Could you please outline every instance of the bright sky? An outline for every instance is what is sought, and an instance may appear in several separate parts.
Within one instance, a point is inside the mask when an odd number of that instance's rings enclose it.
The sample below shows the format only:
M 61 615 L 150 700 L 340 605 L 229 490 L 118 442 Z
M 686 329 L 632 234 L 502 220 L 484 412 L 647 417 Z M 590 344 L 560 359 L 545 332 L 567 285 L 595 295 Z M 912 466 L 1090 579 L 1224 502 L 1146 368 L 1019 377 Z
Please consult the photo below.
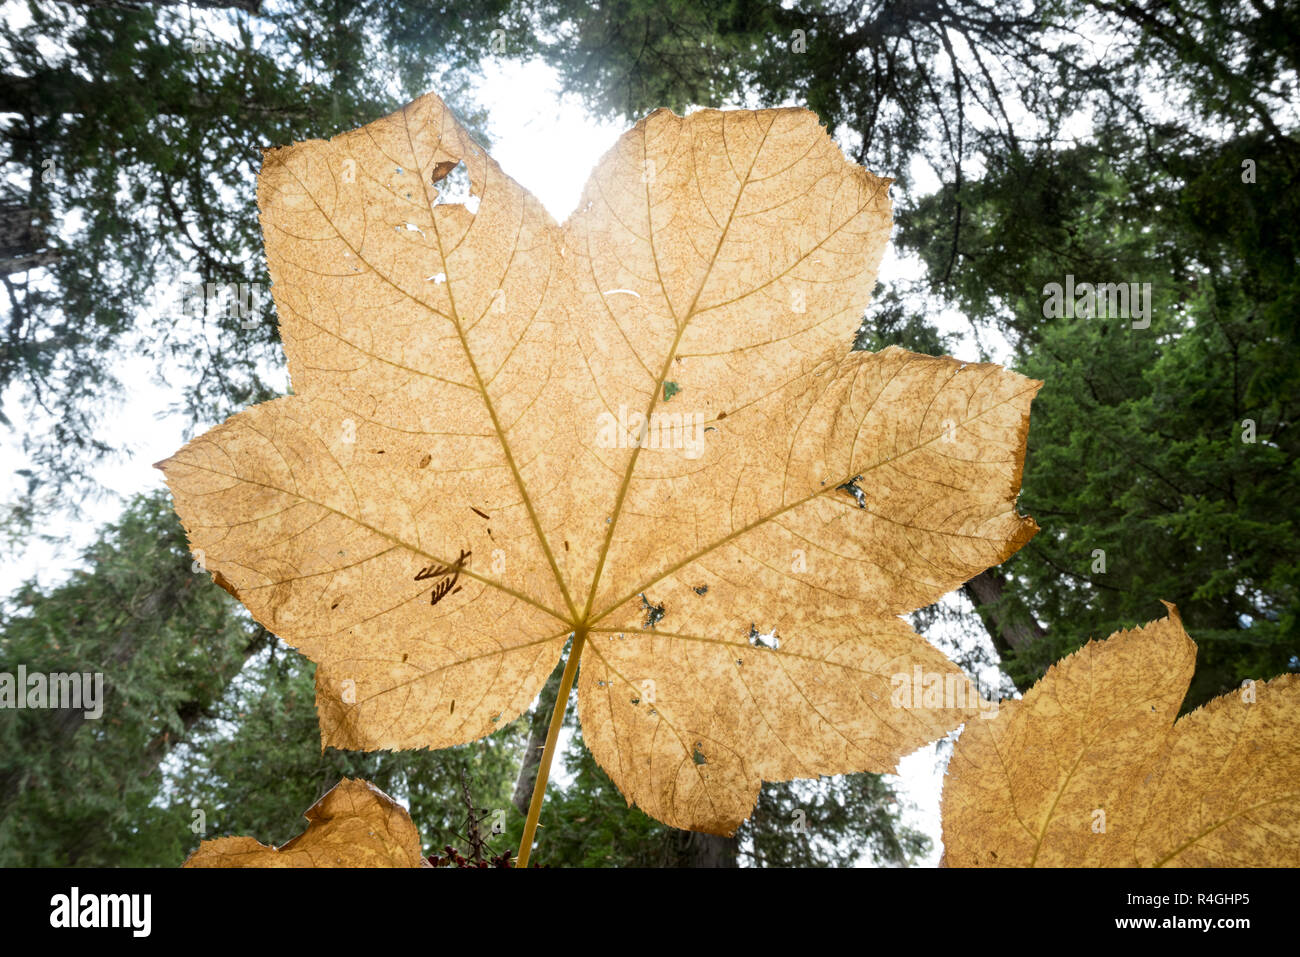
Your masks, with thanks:
M 493 154 L 504 170 L 536 195 L 560 223 L 575 208 L 590 170 L 623 130 L 623 125 L 593 122 L 577 102 L 560 97 L 556 75 L 541 63 L 489 62 L 478 99 L 489 109 Z M 121 497 L 161 486 L 162 475 L 150 466 L 173 453 L 185 440 L 183 420 L 165 414 L 179 390 L 179 383 L 157 383 L 154 365 L 136 356 L 123 360 L 118 375 L 127 388 L 120 404 L 104 417 L 104 437 L 109 444 L 127 450 L 122 460 L 101 465 L 95 473 L 101 484 Z M 70 536 L 63 548 L 35 541 L 21 554 L 0 557 L 0 592 L 8 594 L 22 581 L 35 576 L 47 585 L 61 580 L 77 562 L 78 551 L 92 540 L 95 528 L 117 516 L 122 500 L 109 495 L 68 516 L 56 531 Z M 939 803 L 942 775 L 934 744 L 905 758 L 894 781 L 906 803 L 916 805 L 904 816 L 908 824 L 930 835 L 936 845 L 928 863 L 937 863 L 940 850 Z M 919 276 L 919 263 L 899 260 L 891 246 L 882 265 L 881 280 Z M 0 443 L 6 462 L 24 461 L 18 444 L 10 433 Z M 965 330 L 964 321 L 953 313 L 936 317 L 947 330 Z M 3 408 L 13 422 L 23 423 L 23 411 L 12 395 Z M 7 475 L 8 487 L 0 491 L 11 495 L 22 485 L 15 476 Z M 980 634 L 946 636 L 967 643 L 986 639 Z M 933 188 L 938 182 L 920 170 L 920 186 Z M 997 680 L 996 673 L 976 676 L 984 687 Z M 217 423 L 205 423 L 199 432 Z

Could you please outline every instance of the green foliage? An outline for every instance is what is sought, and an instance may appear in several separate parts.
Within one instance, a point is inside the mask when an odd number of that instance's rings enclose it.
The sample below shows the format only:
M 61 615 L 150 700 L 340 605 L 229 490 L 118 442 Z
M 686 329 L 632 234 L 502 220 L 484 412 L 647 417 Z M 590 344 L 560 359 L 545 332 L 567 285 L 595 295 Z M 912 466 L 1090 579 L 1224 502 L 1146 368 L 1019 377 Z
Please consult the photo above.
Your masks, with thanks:
M 1107 155 L 1108 142 L 1042 158 L 1040 164 L 1007 164 L 960 193 L 967 216 L 948 291 L 974 318 L 999 322 L 1019 353 L 1018 369 L 1047 382 L 1034 406 L 1021 502 L 1045 530 L 1005 567 L 1012 601 L 1026 605 L 1047 628 L 1047 637 L 1003 663 L 1023 683 L 1086 641 L 1158 616 L 1157 597 L 1176 602 L 1201 651 L 1187 703 L 1192 708 L 1252 677 L 1270 676 L 1296 666 L 1299 559 L 1294 544 L 1300 507 L 1300 443 L 1292 425 L 1300 406 L 1294 375 L 1300 363 L 1295 317 L 1300 298 L 1297 170 L 1267 138 L 1253 137 L 1222 145 L 1182 142 L 1155 166 L 1144 156 L 1124 161 Z M 1079 282 L 1149 282 L 1152 288 L 1151 327 L 1140 330 L 1129 317 L 1044 318 L 1044 284 L 1063 283 L 1068 272 Z M 951 252 L 930 228 L 952 196 L 944 193 L 924 202 L 902 228 L 901 241 L 921 252 L 935 274 Z M 1243 183 L 1241 157 L 1256 157 L 1270 184 Z
M 898 797 L 880 774 L 851 774 L 808 781 L 764 782 L 755 814 L 738 830 L 739 862 L 743 866 L 778 867 L 851 866 L 865 859 L 880 865 L 907 865 L 927 852 L 930 839 L 902 824 Z M 586 867 L 674 867 L 700 865 L 701 853 L 697 846 L 706 836 L 673 829 L 630 807 L 582 742 L 576 721 L 568 722 L 573 734 L 564 755 L 571 777 L 562 788 L 550 788 L 541 820 L 545 826 L 536 855 L 536 862 L 544 866 Z
M 854 350 L 880 351 L 892 345 L 928 355 L 947 355 L 955 348 L 954 336 L 940 332 L 915 310 L 911 299 L 901 294 L 898 288 L 887 288 L 879 291 L 854 339 L 853 346 Z
M 505 823 L 519 816 L 510 803 L 526 719 L 520 719 L 490 737 L 462 746 L 437 751 L 369 752 L 322 751 L 315 707 L 314 664 L 282 645 L 252 661 L 231 687 L 220 713 L 197 730 L 195 742 L 177 754 L 167 785 L 168 800 L 178 806 L 203 809 L 207 831 L 190 837 L 186 853 L 198 846 L 200 838 L 246 834 L 277 845 L 303 831 L 302 813 L 343 777 L 362 777 L 407 804 L 429 854 L 449 843 L 465 848 L 470 801 L 487 832 L 497 819 Z M 507 813 L 497 818 L 497 808 Z
M 84 554 L 85 567 L 51 590 L 28 583 L 9 599 L 0 619 L 0 672 L 74 672 L 103 674 L 103 717 L 86 721 L 81 710 L 0 710 L 0 860 L 5 866 L 64 865 L 108 866 L 156 864 L 179 858 L 188 824 L 176 811 L 155 805 L 161 779 L 159 763 L 171 746 L 217 706 L 228 682 L 249 655 L 270 637 L 236 611 L 232 601 L 205 574 L 192 571 L 192 561 L 166 494 L 138 497 Z
M 901 823 L 901 800 L 881 775 L 860 773 L 802 781 L 764 783 L 755 813 L 741 829 L 741 841 L 755 867 L 847 867 L 865 861 L 876 866 L 910 866 L 930 850 L 931 839 Z
M 1078 53 L 1072 25 L 1077 5 L 1037 0 L 1018 13 L 968 0 L 945 3 L 854 2 L 814 0 L 613 0 L 595 13 L 581 0 L 552 0 L 534 5 L 539 29 L 536 48 L 595 112 L 633 117 L 663 106 L 674 108 L 799 104 L 814 110 L 830 129 L 856 142 L 856 159 L 908 182 L 912 160 L 924 155 L 939 169 L 950 169 L 981 143 L 1007 148 L 1017 143 L 1012 117 L 1018 105 L 1052 125 L 1094 87 L 1091 76 L 1065 68 Z M 974 62 L 957 55 L 963 45 L 973 52 Z M 987 125 L 975 127 L 976 115 L 987 116 Z

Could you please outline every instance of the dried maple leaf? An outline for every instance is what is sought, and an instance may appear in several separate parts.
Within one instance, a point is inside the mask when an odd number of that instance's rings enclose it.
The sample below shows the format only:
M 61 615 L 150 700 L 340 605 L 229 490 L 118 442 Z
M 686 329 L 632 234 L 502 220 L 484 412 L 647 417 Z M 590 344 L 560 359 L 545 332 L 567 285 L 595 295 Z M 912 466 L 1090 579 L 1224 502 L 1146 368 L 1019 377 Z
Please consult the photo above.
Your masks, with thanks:
M 1196 651 L 1171 604 L 1168 618 L 1091 643 L 1053 666 L 1019 701 L 1002 702 L 995 719 L 970 721 L 962 732 L 950 764 L 942 802 L 945 861 L 950 866 L 1300 866 L 1300 751 L 1295 740 L 1300 711 L 1300 677 L 1287 675 L 1217 698 L 1174 722 L 1193 673 Z
M 327 793 L 304 814 L 310 823 L 307 830 L 279 848 L 265 845 L 250 837 L 227 837 L 204 841 L 183 865 L 190 868 L 416 867 L 427 866 L 422 854 L 419 835 L 406 810 L 386 794 L 368 782 L 358 779 L 344 779 Z
M 891 350 L 848 352 L 891 228 L 888 182 L 846 161 L 812 113 L 799 109 L 649 115 L 621 138 L 592 174 L 579 209 L 563 228 L 472 141 L 435 95 L 354 132 L 267 152 L 258 188 L 269 270 L 295 394 L 245 410 L 162 463 L 193 548 L 262 623 L 317 662 L 318 706 L 324 744 L 355 749 L 446 747 L 489 734 L 528 708 L 571 635 L 581 663 L 579 710 L 586 742 L 630 802 L 675 826 L 729 834 L 754 806 L 761 780 L 894 768 L 897 757 L 957 726 L 973 710 L 958 669 L 896 617 L 928 603 L 1017 550 L 1037 528 L 1015 512 L 1031 398 L 1040 384 L 992 366 Z M 894 706 L 891 678 L 920 671 L 964 686 L 940 706 Z M 458 163 L 466 165 L 477 208 L 443 202 L 437 186 Z

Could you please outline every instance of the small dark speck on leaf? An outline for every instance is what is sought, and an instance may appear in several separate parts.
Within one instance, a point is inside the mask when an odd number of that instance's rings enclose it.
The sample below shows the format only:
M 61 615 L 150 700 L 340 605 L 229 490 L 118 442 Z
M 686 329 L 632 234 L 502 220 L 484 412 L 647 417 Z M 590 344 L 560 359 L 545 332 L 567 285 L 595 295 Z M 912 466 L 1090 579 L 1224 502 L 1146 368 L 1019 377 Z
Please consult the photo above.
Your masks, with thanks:
M 864 491 L 856 484 L 862 479 L 862 475 L 857 475 L 848 481 L 836 487 L 837 490 L 844 490 L 853 496 L 859 508 L 865 509 L 867 505 Z
M 641 698 L 638 697 L 630 699 L 632 704 L 634 705 L 638 705 L 640 703 L 640 699 Z
M 427 467 L 431 462 L 431 454 L 425 454 L 418 463 L 417 468 L 423 469 Z
M 682 389 L 675 382 L 665 381 L 663 386 L 664 402 L 668 401 Z
M 454 714 L 455 705 L 455 701 L 454 699 L 451 701 L 449 713 Z
M 491 517 L 485 513 L 477 508 L 470 505 L 471 510 L 477 515 L 486 520 Z
M 707 764 L 707 762 L 701 750 L 701 743 L 697 742 L 694 747 L 693 758 L 694 762 L 697 766 Z
M 650 602 L 643 592 L 640 596 L 643 610 L 646 612 L 643 627 L 649 629 L 653 629 L 665 616 L 666 612 L 663 603 L 656 605 Z
M 693 591 L 698 595 L 702 596 L 706 594 L 708 590 L 708 585 L 701 585 L 693 588 Z

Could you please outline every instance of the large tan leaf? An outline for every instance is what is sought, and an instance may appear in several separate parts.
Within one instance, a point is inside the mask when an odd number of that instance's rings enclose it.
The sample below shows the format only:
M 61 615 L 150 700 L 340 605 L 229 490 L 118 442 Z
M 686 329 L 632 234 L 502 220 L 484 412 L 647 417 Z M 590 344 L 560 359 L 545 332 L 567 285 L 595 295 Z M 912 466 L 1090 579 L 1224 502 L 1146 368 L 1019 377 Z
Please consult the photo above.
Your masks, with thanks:
M 1300 679 L 1290 674 L 1222 696 L 1174 722 L 1194 670 L 1195 650 L 1171 604 L 1169 617 L 1088 645 L 1055 665 L 1020 701 L 1003 702 L 995 719 L 969 721 L 961 734 L 950 765 L 943 798 L 944 857 L 948 866 L 1300 866 L 1300 749 L 1295 742 L 1300 720 Z
M 405 809 L 371 783 L 358 779 L 343 779 L 304 814 L 309 822 L 308 829 L 279 848 L 265 845 L 250 837 L 228 837 L 204 841 L 183 865 L 190 868 L 252 868 L 273 867 L 296 868 L 336 867 L 425 867 L 418 833 Z
M 897 619 L 1011 555 L 1037 528 L 1015 512 L 1031 398 L 1039 384 L 992 366 L 910 354 L 848 352 L 891 228 L 888 182 L 846 161 L 811 112 L 795 109 L 650 115 L 622 137 L 593 173 L 578 210 L 562 229 L 470 139 L 435 95 L 355 132 L 268 152 L 258 188 L 264 235 L 294 394 L 241 413 L 162 463 L 194 549 L 259 620 L 318 663 L 318 704 L 324 744 L 359 749 L 451 746 L 490 733 L 528 708 L 571 634 L 581 654 L 580 711 L 586 742 L 629 799 L 673 825 L 730 833 L 753 806 L 761 780 L 894 767 L 897 757 L 957 726 L 972 710 L 964 688 L 937 706 L 891 704 L 894 675 L 960 673 Z M 466 165 L 478 209 L 442 202 L 439 183 L 458 160 Z

